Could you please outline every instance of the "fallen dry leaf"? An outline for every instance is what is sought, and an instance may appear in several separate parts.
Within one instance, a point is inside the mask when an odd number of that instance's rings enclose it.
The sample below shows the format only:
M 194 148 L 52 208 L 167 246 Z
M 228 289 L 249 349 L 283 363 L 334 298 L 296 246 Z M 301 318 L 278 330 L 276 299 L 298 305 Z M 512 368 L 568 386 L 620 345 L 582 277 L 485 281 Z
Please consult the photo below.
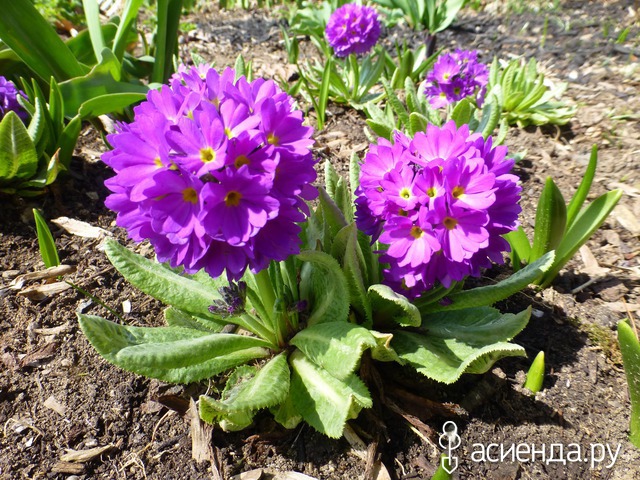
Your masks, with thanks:
M 17 292 L 17 295 L 26 297 L 34 301 L 40 301 L 57 294 L 72 288 L 67 282 L 56 282 L 54 283 L 34 286 L 28 287 Z
M 50 221 L 62 228 L 70 234 L 86 238 L 101 238 L 105 236 L 111 236 L 110 232 L 99 227 L 90 225 L 89 223 L 66 217 L 60 217 Z
M 63 417 L 65 416 L 66 412 L 66 406 L 59 402 L 55 397 L 52 395 L 46 399 L 43 404 L 45 407 L 50 409 L 54 411 Z
M 85 450 L 80 450 L 66 449 L 67 453 L 63 455 L 60 459 L 61 462 L 83 463 L 88 462 L 98 457 L 104 453 L 113 449 L 114 445 L 110 444 L 105 446 L 92 448 Z

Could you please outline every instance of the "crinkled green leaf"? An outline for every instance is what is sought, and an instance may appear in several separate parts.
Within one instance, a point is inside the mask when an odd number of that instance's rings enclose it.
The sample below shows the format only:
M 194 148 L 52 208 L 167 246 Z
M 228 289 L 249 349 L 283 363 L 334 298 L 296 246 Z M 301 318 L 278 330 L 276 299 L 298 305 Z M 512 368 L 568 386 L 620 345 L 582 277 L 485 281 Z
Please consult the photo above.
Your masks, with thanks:
M 512 295 L 522 290 L 530 284 L 535 282 L 554 266 L 555 252 L 549 252 L 541 257 L 536 261 L 530 264 L 497 284 L 479 287 L 454 293 L 447 297 L 451 301 L 446 306 L 438 303 L 432 303 L 425 305 L 419 305 L 419 309 L 423 316 L 429 313 L 433 312 L 464 309 L 482 306 L 491 305 Z
M 101 356 L 115 365 L 128 371 L 173 383 L 189 383 L 207 378 L 254 359 L 270 355 L 269 342 L 253 337 L 230 334 L 209 333 L 194 329 L 179 327 L 137 327 L 121 325 L 96 316 L 78 314 L 80 326 L 91 343 Z
M 418 308 L 405 297 L 397 293 L 387 285 L 377 284 L 369 287 L 367 293 L 371 302 L 372 310 L 374 318 L 374 326 L 378 326 L 383 325 L 387 326 L 391 325 L 410 326 L 416 327 L 421 325 L 422 319 Z
M 304 353 L 306 357 L 338 379 L 344 379 L 354 372 L 358 365 L 364 351 L 377 345 L 376 341 L 367 328 L 354 324 L 345 322 L 330 322 L 315 325 L 304 329 L 298 333 L 289 341 Z
M 214 301 L 222 298 L 216 289 L 206 287 L 198 282 L 177 274 L 166 268 L 154 260 L 150 260 L 127 249 L 114 240 L 107 239 L 105 243 L 105 251 L 111 262 L 120 273 L 133 285 L 145 293 L 165 303 L 204 319 L 210 319 L 213 328 L 217 325 L 221 328 L 227 323 L 213 316 L 209 311 L 209 307 Z
M 216 324 L 214 329 L 211 329 L 211 321 L 196 317 L 186 312 L 174 307 L 167 307 L 164 311 L 165 320 L 168 326 L 182 327 L 199 330 L 210 333 L 214 333 L 220 330 L 217 324 Z
M 347 321 L 350 304 L 347 281 L 337 261 L 328 254 L 318 251 L 305 251 L 298 255 L 298 259 L 306 263 L 301 268 L 300 293 L 300 299 L 308 301 L 309 311 L 308 325 L 327 322 Z
M 464 373 L 483 373 L 498 359 L 507 356 L 525 356 L 524 348 L 506 342 L 525 327 L 530 314 L 530 309 L 517 314 L 502 314 L 493 308 L 485 307 L 442 313 L 425 319 L 420 333 L 396 330 L 390 345 L 401 359 L 412 366 L 423 375 L 444 383 L 453 383 Z
M 276 356 L 260 368 L 244 365 L 235 369 L 228 379 L 224 390 L 219 400 L 204 395 L 200 397 L 200 417 L 209 423 L 220 422 L 227 420 L 227 430 L 231 424 L 239 426 L 238 418 L 251 419 L 252 413 L 261 409 L 273 407 L 284 402 L 288 396 L 290 380 L 290 373 L 285 353 Z M 247 413 L 243 416 L 237 415 L 243 412 Z
M 357 415 L 362 408 L 370 408 L 372 404 L 371 397 L 364 383 L 354 374 L 349 375 L 345 380 L 339 380 L 334 377 L 311 361 L 301 351 L 296 351 L 291 354 L 290 361 L 292 367 L 291 390 L 291 395 L 293 406 L 307 423 L 320 432 L 332 438 L 337 438 L 341 437 L 347 420 Z

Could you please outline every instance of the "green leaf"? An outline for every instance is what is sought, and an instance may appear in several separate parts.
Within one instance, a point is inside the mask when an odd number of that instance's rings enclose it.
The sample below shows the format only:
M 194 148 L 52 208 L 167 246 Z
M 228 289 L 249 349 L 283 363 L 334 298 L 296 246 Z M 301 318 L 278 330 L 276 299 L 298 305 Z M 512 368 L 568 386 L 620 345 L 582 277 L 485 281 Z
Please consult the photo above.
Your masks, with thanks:
M 98 63 L 102 60 L 102 51 L 105 47 L 105 42 L 102 33 L 100 18 L 100 14 L 98 2 L 95 0 L 82 0 L 83 8 L 85 16 L 85 20 L 88 28 L 94 53 Z
M 273 407 L 285 401 L 289 393 L 290 375 L 286 354 L 282 353 L 276 356 L 260 368 L 245 366 L 238 367 L 230 376 L 219 401 L 204 395 L 200 397 L 200 417 L 209 424 L 229 417 L 233 418 L 235 412 L 254 412 L 261 409 Z
M 163 302 L 196 316 L 207 319 L 212 323 L 212 328 L 221 328 L 227 323 L 214 317 L 209 311 L 209 306 L 216 300 L 220 300 L 221 296 L 216 289 L 208 288 L 200 283 L 175 273 L 155 261 L 134 253 L 122 246 L 116 241 L 108 239 L 105 243 L 105 251 L 111 262 L 127 281 L 145 293 Z
M 101 96 L 113 94 L 140 94 L 140 99 L 149 92 L 149 86 L 119 81 L 121 66 L 114 54 L 105 48 L 102 62 L 94 67 L 87 75 L 77 77 L 59 84 L 64 102 L 64 114 L 71 117 L 76 115 L 84 103 Z
M 352 195 L 352 201 L 356 200 L 355 193 L 360 184 L 360 161 L 356 152 L 353 152 L 350 159 L 349 170 L 349 184 Z
M 366 290 L 369 280 L 366 261 L 357 238 L 358 230 L 355 223 L 352 223 L 338 232 L 334 240 L 331 255 L 341 263 L 348 284 L 352 307 L 359 313 L 366 323 L 370 325 L 372 321 L 372 314 L 371 305 Z
M 506 356 L 522 356 L 526 354 L 523 348 L 506 342 L 525 327 L 530 314 L 530 308 L 516 315 L 510 314 L 501 314 L 497 310 L 487 307 L 483 307 L 449 312 L 445 312 L 426 318 L 421 329 L 425 334 L 394 330 L 391 345 L 401 359 L 409 364 L 422 374 L 437 381 L 445 383 L 454 383 L 464 373 L 482 373 L 488 370 L 495 361 Z
M 544 357 L 545 359 L 544 351 L 540 351 L 534 359 L 527 373 L 526 380 L 524 384 L 524 388 L 529 389 L 533 394 L 539 392 L 542 388 L 544 377 L 545 366 Z
M 386 80 L 382 79 L 382 83 L 384 87 L 387 97 L 387 101 L 393 109 L 399 120 L 401 125 L 405 126 L 409 125 L 409 114 L 405 107 L 399 99 L 390 85 Z
M 72 118 L 62 131 L 57 141 L 57 145 L 59 149 L 58 154 L 59 161 L 64 168 L 68 168 L 82 127 L 82 121 L 81 116 L 77 115 Z
M 369 287 L 367 292 L 370 299 L 374 318 L 374 327 L 393 325 L 418 327 L 423 322 L 418 308 L 405 297 L 397 293 L 387 285 L 377 284 Z
M 12 0 L 3 2 L 0 18 L 0 37 L 20 58 L 24 63 L 44 81 L 48 82 L 52 76 L 59 81 L 84 75 L 87 71 L 77 60 L 55 31 L 41 15 L 30 0 Z
M 469 123 L 472 117 L 473 111 L 469 100 L 466 98 L 459 101 L 454 108 L 451 114 L 451 119 L 455 121 L 457 127 L 459 128 L 463 125 Z
M 348 419 L 357 415 L 362 408 L 370 408 L 372 404 L 371 397 L 364 383 L 354 374 L 341 381 L 332 376 L 325 370 L 317 366 L 300 351 L 295 351 L 291 354 L 290 361 L 292 367 L 291 390 L 291 395 L 293 406 L 307 423 L 320 432 L 332 438 L 338 438 L 342 436 L 345 424 Z
M 83 102 L 78 110 L 79 116 L 83 119 L 95 118 L 101 115 L 119 112 L 132 105 L 145 99 L 148 93 L 136 92 L 130 93 L 117 93 L 100 95 Z
M 47 268 L 54 267 L 60 265 L 60 262 L 56 246 L 51 232 L 45 220 L 37 209 L 33 208 L 33 213 L 35 221 L 39 248 L 42 259 Z
M 482 118 L 475 132 L 481 132 L 483 138 L 487 139 L 494 131 L 500 120 L 502 108 L 496 95 L 489 95 L 489 97 L 482 109 Z
M 270 352 L 268 342 L 254 337 L 240 335 L 209 333 L 198 330 L 179 327 L 137 327 L 120 325 L 102 318 L 88 315 L 78 314 L 80 326 L 90 342 L 102 357 L 117 366 L 131 372 L 173 383 L 188 383 L 205 379 L 251 360 L 268 356 Z
M 175 307 L 167 307 L 164 311 L 164 316 L 168 326 L 175 327 L 181 327 L 204 331 L 205 332 L 216 333 L 220 328 L 216 325 L 219 328 L 211 329 L 210 321 L 194 317 L 194 316 Z
M 589 193 L 597 167 L 598 153 L 597 144 L 592 147 L 590 158 L 587 169 L 578 187 L 567 208 L 567 228 L 571 227 Z
M 412 136 L 419 132 L 425 132 L 427 127 L 428 122 L 427 118 L 423 115 L 417 112 L 412 112 L 409 117 L 409 131 Z
M 516 271 L 520 269 L 520 261 L 528 262 L 530 257 L 531 247 L 528 238 L 521 225 L 516 229 L 503 236 L 509 243 L 511 247 L 511 255 L 513 266 Z
M 38 165 L 38 159 L 35 146 L 25 126 L 15 112 L 9 111 L 4 117 L 0 123 L 0 184 L 23 179 L 29 179 L 36 173 Z
M 563 196 L 551 177 L 547 177 L 547 179 L 539 200 L 536 212 L 535 229 L 534 238 L 531 249 L 529 261 L 536 260 L 546 253 L 557 248 L 562 240 L 566 230 L 567 218 L 566 205 Z
M 112 49 L 116 58 L 120 61 L 122 61 L 126 47 L 129 35 L 133 29 L 135 20 L 137 18 L 138 12 L 142 7 L 144 0 L 126 0 L 118 27 L 113 42 Z
M 300 294 L 301 300 L 307 300 L 310 312 L 307 322 L 309 326 L 319 323 L 329 322 L 346 321 L 349 311 L 349 298 L 347 281 L 337 261 L 328 254 L 318 251 L 304 251 L 296 257 L 305 263 L 301 268 Z
M 629 439 L 636 447 L 640 448 L 640 344 L 636 335 L 633 329 L 626 320 L 618 322 L 618 339 L 628 385 L 631 404 L 630 421 L 630 432 Z
M 552 252 L 550 252 L 525 267 L 497 284 L 480 287 L 451 294 L 448 297 L 451 303 L 447 305 L 434 304 L 420 305 L 419 299 L 415 302 L 418 306 L 423 316 L 428 313 L 443 311 L 456 310 L 491 305 L 512 295 L 520 291 L 530 284 L 534 282 L 551 269 L 554 264 L 554 259 L 558 257 Z
M 177 47 L 177 40 L 182 7 L 182 0 L 157 0 L 157 27 L 154 41 L 155 47 L 155 60 L 151 77 L 151 81 L 160 84 L 165 83 L 171 75 L 173 67 L 173 57 Z
M 602 224 L 618 202 L 622 195 L 622 190 L 616 189 L 600 196 L 590 204 L 582 209 L 563 239 L 556 251 L 556 260 L 553 265 L 538 282 L 542 288 L 546 288 L 553 280 L 560 270 L 573 256 L 578 250 L 593 234 Z
M 290 343 L 300 349 L 306 356 L 318 366 L 323 368 L 337 379 L 343 380 L 353 373 L 359 364 L 362 355 L 366 349 L 374 347 L 378 344 L 367 328 L 347 322 L 329 322 L 315 325 L 304 329 L 294 336 Z
M 274 420 L 281 424 L 284 427 L 288 429 L 292 429 L 298 426 L 302 420 L 302 417 L 294 407 L 290 388 L 288 394 L 284 402 L 283 402 L 275 408 L 271 408 L 271 411 L 274 416 Z

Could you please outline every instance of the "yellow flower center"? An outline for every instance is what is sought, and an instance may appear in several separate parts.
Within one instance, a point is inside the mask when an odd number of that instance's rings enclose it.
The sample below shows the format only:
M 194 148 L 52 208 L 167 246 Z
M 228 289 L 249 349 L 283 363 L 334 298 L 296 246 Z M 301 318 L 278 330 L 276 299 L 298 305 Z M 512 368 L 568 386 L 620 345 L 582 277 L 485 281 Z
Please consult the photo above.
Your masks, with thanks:
M 190 203 L 195 204 L 197 203 L 197 193 L 195 189 L 190 187 L 182 191 L 183 200 Z
M 457 226 L 458 222 L 457 220 L 451 217 L 446 217 L 443 221 L 444 226 L 449 230 L 451 230 L 455 228 Z
M 232 130 L 228 128 L 230 127 L 225 127 L 224 132 L 225 130 L 225 134 L 230 140 L 233 136 L 233 135 L 231 131 Z
M 244 155 L 239 155 L 235 160 L 234 164 L 236 168 L 240 169 L 239 168 L 244 165 L 248 165 L 251 163 L 249 159 Z
M 272 133 L 270 133 L 267 138 L 267 142 L 272 145 L 276 145 L 276 147 L 279 143 L 279 138 L 275 135 Z
M 399 193 L 400 197 L 401 197 L 407 200 L 411 198 L 411 193 L 408 188 L 405 187 L 401 189 Z
M 231 191 L 229 192 L 228 192 L 224 199 L 226 206 L 238 206 L 242 198 L 242 194 L 239 192 L 235 191 Z
M 156 166 L 159 167 L 163 167 L 163 164 L 160 158 L 159 157 L 155 157 L 153 161 Z
M 207 147 L 200 150 L 200 157 L 203 163 L 208 163 L 216 159 L 216 154 L 214 150 L 210 147 Z
M 413 238 L 418 239 L 422 237 L 424 233 L 422 229 L 421 228 L 417 226 L 413 226 L 410 231 L 410 234 Z
M 465 192 L 464 187 L 460 186 L 456 186 L 452 191 L 452 193 L 453 197 L 457 199 L 461 198 L 464 194 Z
M 432 187 L 427 190 L 427 194 L 430 198 L 434 198 L 435 197 L 437 192 L 436 191 L 435 187 Z

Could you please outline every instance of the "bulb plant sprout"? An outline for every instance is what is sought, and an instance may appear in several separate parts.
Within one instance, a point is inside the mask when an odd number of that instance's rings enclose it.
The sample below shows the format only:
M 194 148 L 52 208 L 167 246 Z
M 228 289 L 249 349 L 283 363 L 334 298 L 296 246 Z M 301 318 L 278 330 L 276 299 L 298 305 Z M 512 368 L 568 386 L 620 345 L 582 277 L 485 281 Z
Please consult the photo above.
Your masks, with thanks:
M 512 162 L 505 159 L 506 148 L 493 148 L 490 141 L 452 124 L 431 128 L 413 139 L 398 134 L 395 145 L 380 139 L 362 165 L 352 159 L 349 185 L 326 163 L 324 189 L 311 187 L 315 175 L 311 133 L 290 97 L 269 80 L 237 78 L 234 71 L 201 67 L 179 70 L 172 80 L 135 109 L 134 122 L 120 125 L 109 140 L 114 148 L 103 157 L 117 174 L 106 182 L 112 193 L 106 203 L 118 213 L 117 220 L 135 241 L 149 239 L 160 262 L 141 257 L 109 239 L 104 249 L 113 264 L 131 284 L 169 305 L 165 312 L 166 327 L 134 327 L 79 313 L 80 326 L 97 351 L 107 360 L 127 370 L 169 382 L 190 383 L 214 377 L 223 384 L 217 396 L 199 396 L 200 417 L 229 431 L 249 426 L 259 411 L 268 409 L 279 423 L 290 429 L 303 421 L 330 437 L 341 437 L 346 421 L 372 405 L 372 396 L 358 369 L 365 353 L 374 360 L 409 365 L 427 377 L 446 383 L 454 382 L 464 373 L 482 373 L 501 357 L 525 354 L 522 348 L 509 342 L 527 323 L 529 311 L 504 315 L 490 305 L 524 288 L 549 268 L 554 254 L 547 254 L 500 284 L 462 291 L 461 280 L 498 260 L 506 245 L 499 235 L 515 227 L 519 186 L 509 172 Z M 374 242 L 394 240 L 388 249 Z M 306 202 L 315 199 L 315 209 Z

